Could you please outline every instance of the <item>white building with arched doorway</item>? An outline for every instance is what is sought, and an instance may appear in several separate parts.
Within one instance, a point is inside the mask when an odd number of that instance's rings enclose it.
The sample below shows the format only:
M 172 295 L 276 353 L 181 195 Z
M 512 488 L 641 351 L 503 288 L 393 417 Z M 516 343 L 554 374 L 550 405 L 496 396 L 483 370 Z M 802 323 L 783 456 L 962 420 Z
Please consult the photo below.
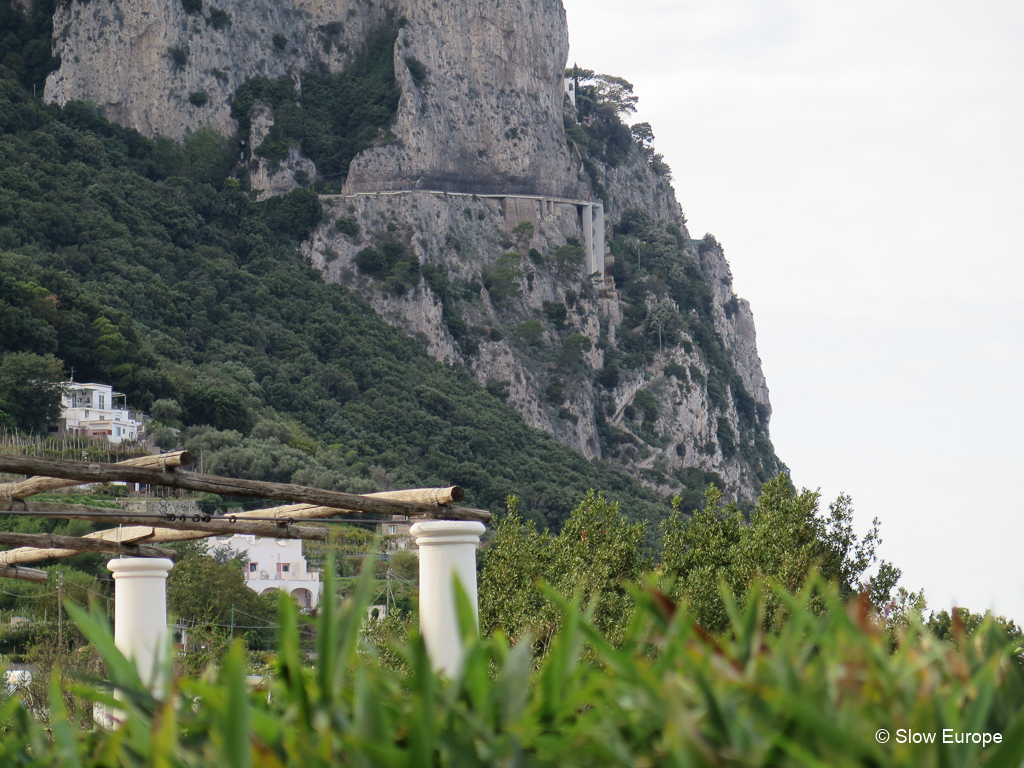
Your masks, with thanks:
M 313 608 L 318 606 L 323 588 L 319 572 L 307 570 L 306 560 L 302 552 L 302 540 L 264 538 L 251 535 L 235 534 L 229 538 L 218 540 L 222 544 L 247 553 L 249 560 L 245 567 L 245 580 L 248 587 L 261 594 L 266 594 L 276 590 L 285 592 L 295 598 L 301 608 Z

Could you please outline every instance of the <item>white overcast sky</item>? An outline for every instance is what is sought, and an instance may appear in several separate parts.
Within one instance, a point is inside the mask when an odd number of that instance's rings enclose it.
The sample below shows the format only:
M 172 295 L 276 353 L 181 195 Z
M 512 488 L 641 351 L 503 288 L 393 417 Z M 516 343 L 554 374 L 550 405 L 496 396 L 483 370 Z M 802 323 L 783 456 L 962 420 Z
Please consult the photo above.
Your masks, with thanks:
M 991 608 L 1024 624 L 1023 408 L 1019 399 L 1024 369 L 1022 282 L 1024 178 L 1024 4 L 1018 1 L 824 0 L 564 0 L 570 30 L 570 63 L 627 78 L 641 100 L 635 120 L 651 122 L 694 238 L 711 231 L 725 247 L 738 293 L 752 303 L 773 409 L 771 432 L 776 449 L 799 487 L 820 488 L 826 502 L 842 491 L 852 494 L 861 531 L 877 516 L 882 520 L 882 555 L 903 570 L 905 587 L 925 590 L 930 610 L 962 605 L 979 612 Z

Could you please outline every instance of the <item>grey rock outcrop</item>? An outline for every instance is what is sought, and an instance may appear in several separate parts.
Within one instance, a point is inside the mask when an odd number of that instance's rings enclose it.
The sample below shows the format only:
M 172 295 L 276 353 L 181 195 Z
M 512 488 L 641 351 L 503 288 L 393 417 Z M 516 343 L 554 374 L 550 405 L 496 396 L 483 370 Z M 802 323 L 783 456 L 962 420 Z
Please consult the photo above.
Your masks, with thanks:
M 134 127 L 149 137 L 164 136 L 179 140 L 203 125 L 229 134 L 238 128 L 230 113 L 231 100 L 244 81 L 258 75 L 275 78 L 315 69 L 340 72 L 370 33 L 402 20 L 394 55 L 401 100 L 392 131 L 398 141 L 366 151 L 351 166 L 346 191 L 416 188 L 471 192 L 503 192 L 575 197 L 583 191 L 571 166 L 562 130 L 563 68 L 569 45 L 564 13 L 559 0 L 497 3 L 487 0 L 447 0 L 443 2 L 340 0 L 294 0 L 278 3 L 223 2 L 221 7 L 207 3 L 201 12 L 188 15 L 179 0 L 94 0 L 88 4 L 59 4 L 55 17 L 55 48 L 63 63 L 47 80 L 45 98 L 62 104 L 74 98 L 96 102 L 111 120 Z M 269 194 L 294 185 L 286 173 L 275 181 L 256 174 Z
M 62 104 L 73 99 L 93 101 L 103 109 L 107 117 L 153 138 L 163 136 L 178 140 L 202 126 L 211 126 L 226 134 L 238 129 L 230 114 L 230 104 L 239 87 L 250 77 L 262 75 L 272 78 L 317 68 L 340 72 L 369 33 L 383 26 L 395 11 L 386 4 L 345 0 L 293 0 L 277 3 L 225 1 L 205 4 L 200 13 L 187 14 L 180 0 L 92 0 L 88 3 L 58 3 L 54 19 L 54 50 L 61 58 L 61 67 L 46 80 L 45 99 Z M 197 106 L 189 98 L 204 93 L 205 101 Z
M 578 197 L 583 190 L 571 168 L 562 126 L 563 76 L 569 42 L 564 11 L 559 0 L 532 0 L 502 4 L 489 0 L 449 0 L 440 4 L 409 1 L 401 9 L 407 22 L 401 29 L 395 49 L 395 69 L 402 95 L 393 132 L 400 141 L 366 151 L 352 163 L 345 192 L 411 188 L 477 193 L 499 193 Z

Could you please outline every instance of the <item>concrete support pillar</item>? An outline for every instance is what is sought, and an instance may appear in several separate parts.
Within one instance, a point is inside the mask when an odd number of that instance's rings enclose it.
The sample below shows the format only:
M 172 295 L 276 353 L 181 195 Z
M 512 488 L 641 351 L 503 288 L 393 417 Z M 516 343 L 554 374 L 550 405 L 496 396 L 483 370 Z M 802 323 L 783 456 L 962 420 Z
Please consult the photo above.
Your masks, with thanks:
M 124 655 L 134 661 L 143 682 L 156 691 L 162 682 L 157 678 L 157 666 L 164 651 L 167 635 L 167 608 L 166 583 L 168 572 L 173 566 L 173 561 L 161 558 L 125 558 L 111 560 L 107 565 L 115 580 L 115 603 L 114 636 L 116 646 Z
M 585 260 L 585 266 L 588 276 L 593 270 L 593 236 L 594 232 L 593 227 L 593 204 L 583 204 L 581 214 L 582 222 L 582 227 L 584 238 Z
M 420 627 L 432 665 L 437 670 L 455 676 L 461 671 L 464 653 L 456 608 L 454 584 L 456 577 L 468 596 L 474 613 L 478 613 L 476 550 L 485 527 L 482 523 L 471 521 L 425 521 L 416 523 L 410 528 L 419 548 L 419 605 Z
M 605 222 L 603 204 L 595 204 L 594 209 L 593 236 L 593 268 L 589 270 L 589 275 L 599 271 L 601 278 L 601 284 L 604 285 L 605 269 Z

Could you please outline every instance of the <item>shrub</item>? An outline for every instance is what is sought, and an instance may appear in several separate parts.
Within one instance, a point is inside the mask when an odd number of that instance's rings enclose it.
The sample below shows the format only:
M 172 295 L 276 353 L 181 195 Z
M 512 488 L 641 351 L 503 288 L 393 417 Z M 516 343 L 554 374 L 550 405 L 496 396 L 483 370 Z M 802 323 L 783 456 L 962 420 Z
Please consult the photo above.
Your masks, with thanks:
M 645 421 L 653 421 L 657 418 L 658 412 L 658 405 L 656 397 L 649 391 L 645 389 L 640 389 L 635 395 L 633 401 L 633 405 L 643 413 Z
M 514 252 L 507 252 L 498 257 L 493 265 L 484 275 L 484 286 L 496 301 L 502 301 L 512 298 L 522 298 L 523 290 L 519 280 L 524 274 L 521 269 L 522 256 Z
M 219 32 L 231 23 L 231 16 L 225 11 L 211 6 L 207 23 Z
M 419 60 L 415 57 L 411 56 L 406 56 L 404 60 L 407 68 L 415 83 L 418 87 L 422 87 L 426 80 L 428 72 L 427 67 Z
M 675 378 L 679 381 L 685 383 L 688 381 L 687 368 L 677 363 L 673 362 L 665 365 L 664 370 L 665 375 Z
M 176 69 L 180 69 L 186 66 L 189 56 L 189 51 L 187 47 L 169 47 L 167 50 L 170 58 Z
M 616 364 L 612 363 L 606 365 L 596 376 L 597 383 L 608 389 L 613 389 L 618 386 L 620 379 L 620 370 Z
M 348 217 L 342 217 L 337 220 L 335 224 L 336 229 L 346 235 L 352 238 L 358 238 L 360 234 L 360 226 L 356 219 Z
M 539 345 L 543 334 L 543 326 L 539 320 L 529 320 L 519 324 L 515 330 L 515 338 L 529 345 Z
M 272 43 L 275 48 L 280 51 L 284 51 L 286 48 L 288 42 L 288 38 L 284 34 L 280 33 L 275 33 L 272 38 Z
M 727 459 L 732 458 L 737 453 L 737 442 L 735 433 L 731 426 L 724 417 L 719 417 L 716 433 L 723 456 Z
M 467 326 L 462 316 L 454 305 L 450 304 L 446 304 L 443 309 L 442 317 L 448 330 L 454 338 L 458 339 L 464 336 L 467 330 Z
M 359 271 L 370 276 L 379 277 L 383 275 L 385 268 L 385 260 L 381 251 L 373 247 L 366 247 L 357 253 L 355 259 L 355 263 Z
M 202 107 L 207 103 L 208 99 L 206 92 L 202 91 L 190 93 L 189 100 L 190 103 L 197 107 Z
M 182 6 L 187 14 L 196 14 L 201 12 L 203 5 L 203 0 L 181 0 Z
M 556 329 L 560 331 L 564 329 L 567 316 L 567 309 L 565 305 L 560 303 L 554 302 L 544 301 L 542 306 L 544 314 Z
M 582 268 L 585 262 L 585 252 L 583 246 L 567 244 L 557 248 L 554 252 L 553 257 L 558 270 L 563 274 L 570 274 Z
M 385 282 L 388 287 L 400 293 L 417 283 L 421 276 L 421 267 L 417 256 L 401 241 L 390 237 L 382 241 L 379 248 L 367 247 L 358 252 L 355 258 L 356 267 L 362 272 Z
M 507 401 L 510 395 L 509 389 L 510 381 L 503 381 L 489 380 L 486 385 L 487 392 L 493 396 L 503 401 Z
M 560 364 L 566 367 L 572 367 L 580 365 L 583 361 L 583 356 L 592 349 L 592 342 L 590 338 L 583 334 L 573 334 L 566 339 L 561 350 L 560 360 Z

